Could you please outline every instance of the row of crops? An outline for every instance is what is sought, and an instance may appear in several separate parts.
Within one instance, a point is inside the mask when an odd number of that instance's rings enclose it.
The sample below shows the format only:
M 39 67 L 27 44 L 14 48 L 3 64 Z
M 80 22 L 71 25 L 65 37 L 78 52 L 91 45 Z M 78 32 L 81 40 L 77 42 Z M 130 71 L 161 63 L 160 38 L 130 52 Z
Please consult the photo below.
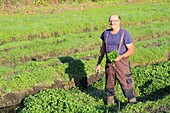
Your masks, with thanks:
M 57 79 L 61 79 L 64 81 L 68 81 L 73 80 L 74 77 L 79 76 L 85 77 L 86 76 L 94 75 L 95 73 L 95 67 L 97 59 L 98 49 L 94 49 L 96 50 L 90 50 L 86 52 L 81 52 L 81 50 L 78 52 L 72 55 L 68 56 L 61 56 L 53 58 L 47 58 L 47 60 L 40 60 L 36 57 L 37 59 L 32 60 L 21 64 L 21 63 L 16 60 L 17 63 L 14 63 L 13 66 L 6 68 L 8 66 L 2 66 L 1 69 L 1 86 L 6 86 L 6 90 L 3 90 L 8 93 L 12 91 L 31 88 L 32 87 L 38 82 L 38 83 L 45 82 L 46 84 L 46 80 L 48 80 L 47 84 L 52 84 L 54 81 L 54 77 Z M 136 49 L 136 53 L 131 57 L 131 61 L 132 65 L 135 64 L 142 65 L 140 64 L 150 63 L 154 63 L 167 60 L 169 49 L 169 36 L 165 36 L 160 38 L 154 39 L 148 42 L 149 41 L 142 41 L 135 43 Z M 83 42 L 82 39 L 77 40 L 76 43 L 88 43 L 88 46 L 92 47 L 96 43 L 95 41 L 91 42 L 90 41 L 88 42 L 88 36 Z M 62 50 L 64 45 L 67 45 L 67 47 L 80 45 L 81 44 L 69 45 L 67 41 L 66 43 L 60 46 Z M 18 50 L 14 51 L 15 50 L 12 50 L 14 56 L 15 54 Z M 76 40 L 75 38 L 71 40 L 68 41 L 71 42 Z M 27 55 L 31 54 L 31 52 L 29 53 L 28 54 L 26 49 L 25 56 L 27 52 Z M 106 62 L 103 62 L 103 68 L 105 63 Z M 94 43 L 91 46 L 90 43 Z M 52 50 L 56 52 L 58 48 L 56 50 Z M 45 54 L 40 54 L 45 56 L 46 58 Z M 84 46 L 84 50 L 85 48 L 87 46 Z M 38 44 L 41 45 L 41 42 Z M 61 55 L 59 51 L 58 54 L 60 54 Z M 37 47 L 38 49 L 38 46 L 34 46 Z M 75 48 L 77 47 L 72 47 Z M 12 52 L 11 55 L 12 57 Z
M 92 8 L 76 11 L 68 11 L 49 14 L 27 15 L 11 15 L 7 17 L 3 16 L 0 17 L 0 25 L 1 23 L 0 34 L 0 108 L 3 107 L 12 105 L 16 102 L 18 104 L 24 96 L 18 97 L 16 96 L 23 94 L 26 96 L 29 94 L 26 90 L 33 90 L 36 86 L 43 87 L 54 85 L 56 80 L 61 81 L 65 84 L 69 84 L 75 81 L 76 78 L 86 77 L 89 78 L 96 75 L 95 68 L 97 62 L 98 54 L 101 43 L 100 35 L 105 29 L 109 28 L 108 22 L 108 18 L 112 13 L 119 14 L 122 18 L 122 27 L 129 31 L 132 35 L 135 47 L 135 54 L 130 57 L 132 67 L 140 66 L 148 64 L 154 64 L 162 62 L 166 64 L 161 64 L 158 67 L 169 64 L 169 48 L 170 36 L 169 38 L 170 30 L 169 22 L 170 16 L 169 2 L 155 2 L 151 4 L 148 0 L 148 3 L 139 4 L 137 1 L 135 4 L 128 3 L 122 4 L 112 4 L 97 8 Z M 82 93 L 89 90 L 91 87 L 83 90 L 83 92 L 78 88 L 69 91 L 59 90 L 53 90 L 43 91 L 44 93 L 37 94 L 38 98 L 41 94 L 45 96 L 47 91 L 51 94 L 61 95 L 61 94 L 67 96 L 58 99 L 61 109 L 51 107 L 56 105 L 55 100 L 52 106 L 47 109 L 55 110 L 58 109 L 58 111 L 68 110 L 77 109 L 88 111 L 90 109 L 97 112 L 109 111 L 111 109 L 120 110 L 119 105 L 115 108 L 104 106 L 102 100 L 104 97 L 103 89 L 99 89 L 101 95 L 100 100 L 94 100 L 97 99 Z M 153 85 L 151 89 L 147 89 L 144 95 L 139 92 L 141 86 L 149 81 L 142 78 L 136 81 L 139 86 L 136 86 L 137 93 L 140 101 L 143 96 L 163 88 L 164 79 L 156 81 L 157 82 L 161 81 L 161 84 Z M 71 100 L 62 100 L 62 99 L 72 95 L 74 93 L 73 95 L 87 96 L 87 100 L 92 101 L 90 106 L 85 100 L 79 102 L 77 101 L 82 99 L 78 96 L 77 100 L 74 98 Z M 23 110 L 30 109 L 34 109 L 30 103 L 25 102 Z M 168 78 L 169 72 L 161 69 L 161 76 Z M 101 80 L 95 84 L 104 84 L 104 79 Z M 136 77 L 141 71 L 133 71 Z M 149 69 L 148 71 L 148 79 L 152 78 Z M 100 85 L 92 88 L 94 93 Z M 105 58 L 101 65 L 104 71 Z M 124 102 L 123 95 L 118 99 Z M 165 87 L 169 87 L 169 82 L 166 82 Z M 70 101 L 73 101 L 73 105 L 69 105 Z M 12 99 L 7 96 L 11 94 L 12 95 Z M 39 103 L 40 108 L 36 107 L 40 110 L 42 105 Z M 32 101 L 29 96 L 29 98 L 25 100 Z M 69 107 L 71 106 L 78 106 L 77 108 Z M 49 105 L 48 102 L 42 102 L 45 104 Z M 141 103 L 142 107 L 145 103 Z M 131 110 L 131 106 L 127 109 Z M 167 72 L 167 75 L 162 74 Z M 137 105 L 133 107 L 136 109 Z M 141 70 L 146 68 L 142 67 Z M 77 90 L 78 94 L 75 93 Z M 50 101 L 46 96 L 47 100 Z
M 103 0 L 75 0 L 77 1 L 73 0 L 58 0 L 54 1 L 48 0 L 19 0 L 11 1 L 1 0 L 0 2 L 0 6 L 3 5 L 1 6 L 5 6 L 9 7 L 9 5 L 20 6 L 21 4 L 24 5 L 29 5 L 27 4 L 31 5 L 35 6 L 33 5 L 40 6 L 47 6 L 51 4 L 58 4 L 56 5 L 61 4 L 59 5 L 66 4 L 72 4 L 77 3 L 75 4 L 90 2 L 103 2 Z M 122 2 L 125 0 L 114 0 L 111 2 L 116 3 Z M 109 1 L 110 2 L 109 0 L 104 0 L 107 2 Z
M 0 37 L 0 43 L 1 45 L 9 42 L 25 40 L 31 40 L 36 39 L 47 38 L 55 36 L 55 37 L 63 35 L 63 34 L 78 33 L 93 31 L 100 31 L 107 27 L 108 27 L 108 21 L 107 23 L 108 18 L 113 12 L 116 14 L 120 14 L 123 18 L 122 17 L 123 23 L 121 24 L 125 27 L 128 27 L 131 32 L 132 30 L 132 34 L 134 38 L 139 37 L 141 37 L 144 33 L 147 37 L 147 35 L 154 35 L 156 31 L 161 30 L 159 34 L 164 34 L 169 26 L 168 27 L 169 21 L 169 14 L 169 4 L 165 3 L 161 3 L 163 4 L 134 4 L 136 5 L 131 4 L 127 4 L 123 5 L 123 7 L 120 5 L 116 6 L 110 6 L 102 8 L 90 8 L 85 10 L 77 11 L 71 11 L 63 12 L 55 14 L 49 14 L 29 15 L 9 16 L 5 17 L 1 17 L 0 21 L 1 25 L 0 32 L 1 30 Z M 140 33 L 140 29 L 144 30 L 143 34 Z M 155 26 L 159 26 L 164 29 L 159 29 Z M 125 11 L 129 11 L 128 15 Z M 154 23 L 154 27 L 153 25 L 149 23 Z M 138 29 L 134 31 L 136 32 L 133 32 L 134 29 Z M 138 26 L 142 26 L 139 29 Z M 96 13 L 99 12 L 101 13 Z
M 137 93 L 137 98 L 139 102 L 138 103 L 133 105 L 129 104 L 127 104 L 127 100 L 124 97 L 121 91 L 121 89 L 117 80 L 116 88 L 115 86 L 116 92 L 116 98 L 117 100 L 115 106 L 105 105 L 103 99 L 105 99 L 104 89 L 105 79 L 105 78 L 97 82 L 91 86 L 85 89 L 80 89 L 76 87 L 71 90 L 53 89 L 48 89 L 44 90 L 33 96 L 31 95 L 27 97 L 24 101 L 23 107 L 21 108 L 16 109 L 17 112 L 22 113 L 53 113 L 51 112 L 58 113 L 62 113 L 60 112 L 69 113 L 78 113 L 76 112 L 83 113 L 111 113 L 115 112 L 130 113 L 134 113 L 138 112 L 143 113 L 149 112 L 147 113 L 154 112 L 163 112 L 168 113 L 170 110 L 170 97 L 169 93 L 170 83 L 169 79 L 170 69 L 170 61 L 168 61 L 158 64 L 157 64 L 132 68 L 132 71 L 136 85 L 135 89 Z

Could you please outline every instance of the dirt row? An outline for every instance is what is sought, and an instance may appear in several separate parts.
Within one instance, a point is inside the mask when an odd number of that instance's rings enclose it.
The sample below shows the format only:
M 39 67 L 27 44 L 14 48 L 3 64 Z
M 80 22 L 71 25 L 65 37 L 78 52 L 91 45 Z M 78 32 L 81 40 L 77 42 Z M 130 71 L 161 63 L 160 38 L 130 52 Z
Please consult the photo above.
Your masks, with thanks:
M 53 84 L 49 86 L 44 86 L 43 84 L 39 84 L 35 85 L 32 89 L 26 90 L 14 91 L 16 92 L 9 93 L 0 98 L 0 110 L 10 109 L 13 106 L 17 106 L 21 104 L 22 104 L 23 101 L 25 97 L 27 97 L 29 95 L 33 95 L 37 93 L 42 90 L 47 89 L 56 88 L 63 89 L 67 90 L 72 88 L 75 87 L 75 86 L 84 88 L 89 86 L 99 80 L 104 77 L 104 72 L 99 73 L 101 74 L 96 75 L 92 75 L 87 78 L 88 77 L 83 77 L 79 78 L 81 77 L 74 78 L 74 82 L 68 82 L 68 84 L 64 84 L 66 83 L 65 81 L 57 80 L 54 81 L 54 84 Z

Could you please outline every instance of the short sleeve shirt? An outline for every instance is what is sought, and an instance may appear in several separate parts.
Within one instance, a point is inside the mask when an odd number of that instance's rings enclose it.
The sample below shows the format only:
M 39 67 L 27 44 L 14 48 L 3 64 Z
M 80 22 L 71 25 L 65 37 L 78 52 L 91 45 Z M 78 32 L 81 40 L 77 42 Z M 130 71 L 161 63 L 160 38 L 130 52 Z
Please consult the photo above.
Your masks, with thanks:
M 118 50 L 119 45 L 121 37 L 123 31 L 122 27 L 117 34 L 112 34 L 110 30 L 109 29 L 104 31 L 101 35 L 101 37 L 100 37 L 105 43 L 106 45 L 106 36 L 109 32 L 108 39 L 108 43 L 107 48 L 108 52 L 115 51 L 113 50 Z M 127 51 L 126 43 L 127 44 L 133 43 L 132 42 L 132 38 L 129 32 L 127 31 L 125 31 L 125 32 L 122 43 L 119 54 L 121 55 Z

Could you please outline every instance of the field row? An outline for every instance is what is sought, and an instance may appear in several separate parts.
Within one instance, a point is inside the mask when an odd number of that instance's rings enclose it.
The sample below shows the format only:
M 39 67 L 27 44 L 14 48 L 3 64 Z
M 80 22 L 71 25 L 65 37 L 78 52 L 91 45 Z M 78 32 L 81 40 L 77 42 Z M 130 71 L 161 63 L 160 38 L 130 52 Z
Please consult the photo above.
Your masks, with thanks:
M 83 10 L 60 12 L 52 14 L 28 15 L 10 15 L 7 17 L 3 16 L 0 20 L 1 27 L 0 31 L 0 105 L 6 106 L 12 104 L 20 99 L 20 93 L 23 97 L 28 95 L 28 93 L 22 93 L 33 89 L 37 86 L 41 88 L 53 85 L 58 81 L 64 82 L 66 84 L 74 82 L 76 78 L 85 77 L 91 77 L 96 75 L 95 69 L 98 57 L 99 49 L 101 45 L 101 39 L 99 38 L 102 32 L 109 27 L 107 19 L 113 12 L 119 14 L 122 18 L 122 27 L 129 31 L 131 33 L 135 47 L 135 54 L 130 57 L 132 67 L 163 62 L 169 60 L 170 37 L 170 24 L 169 20 L 170 14 L 168 1 L 167 4 L 163 3 L 145 4 L 129 4 L 127 3 L 122 5 L 118 4 L 115 8 L 115 5 L 109 5 L 97 8 L 91 8 Z M 102 74 L 104 71 L 105 57 L 102 63 Z M 151 93 L 151 88 L 147 91 L 144 91 L 145 95 Z M 9 96 L 13 97 L 17 96 L 14 101 Z M 134 71 L 137 76 L 139 73 Z M 163 74 L 160 76 L 168 76 Z M 4 100 L 10 100 L 5 102 Z M 141 85 L 136 87 L 141 87 Z
M 0 82 L 1 93 L 4 92 L 8 93 L 16 90 L 27 89 L 28 89 L 39 83 L 43 83 L 47 85 L 53 84 L 55 79 L 59 79 L 63 81 L 73 81 L 74 78 L 78 76 L 81 77 L 95 75 L 95 68 L 97 61 L 97 55 L 99 50 L 95 49 L 90 51 L 77 53 L 74 54 L 69 56 L 63 56 L 52 58 L 46 60 L 34 61 L 29 61 L 25 63 L 17 65 L 13 67 L 5 66 L 1 66 L 0 77 L 1 77 Z M 169 46 L 169 36 L 165 36 L 149 41 L 142 41 L 135 43 L 136 49 L 135 48 L 135 53 L 131 58 L 130 56 L 131 63 L 133 66 L 149 64 L 168 60 Z M 104 68 L 105 58 L 102 63 L 102 67 Z
M 132 4 L 126 4 L 122 6 L 116 6 L 118 7 L 110 6 L 102 8 L 97 8 L 94 10 L 93 8 L 74 12 L 70 11 L 59 13 L 54 14 L 28 15 L 11 16 L 5 17 L 1 17 L 0 21 L 1 25 L 0 31 L 0 45 L 11 42 L 25 40 L 42 39 L 52 37 L 58 37 L 67 34 L 87 32 L 100 31 L 106 28 L 108 28 L 108 24 L 107 21 L 109 17 L 113 12 L 121 15 L 122 17 L 122 24 L 124 27 L 139 26 L 144 26 L 145 29 L 145 24 L 155 23 L 155 25 L 160 26 L 167 26 L 166 22 L 168 22 L 170 15 L 168 4 L 163 3 L 161 4 L 136 4 L 136 5 L 132 7 Z M 152 27 L 153 26 L 148 26 L 149 29 L 151 27 L 150 32 L 152 31 Z M 127 14 L 125 10 L 129 12 L 131 12 Z M 135 38 L 138 35 L 134 35 Z
M 92 113 L 90 112 L 99 113 L 104 113 L 107 111 L 108 113 L 115 112 L 123 112 L 121 113 L 133 112 L 131 113 L 138 112 L 142 113 L 151 112 L 169 112 L 170 110 L 170 106 L 169 108 L 170 103 L 169 86 L 170 84 L 169 79 L 170 81 L 169 74 L 169 69 L 170 61 L 168 61 L 163 63 L 151 65 L 132 68 L 132 71 L 134 78 L 136 86 L 135 88 L 137 95 L 138 103 L 133 105 L 129 104 L 127 104 L 127 99 L 125 98 L 124 97 L 119 84 L 116 81 L 116 86 L 115 88 L 116 92 L 115 99 L 116 97 L 116 102 L 115 106 L 104 105 L 105 96 L 104 91 L 105 78 L 97 82 L 91 86 L 85 89 L 74 88 L 71 90 L 52 89 L 44 90 L 37 94 L 33 96 L 31 95 L 27 97 L 24 101 L 24 103 L 23 108 L 19 109 L 18 107 L 18 111 L 19 113 L 40 112 L 44 113 L 55 112 L 81 112 Z
M 44 60 L 49 58 L 56 57 L 64 56 L 77 53 L 78 52 L 83 52 L 98 49 L 101 44 L 100 35 L 103 31 L 99 31 L 97 32 L 92 32 L 77 34 L 70 34 L 64 35 L 60 37 L 54 38 L 41 39 L 37 39 L 32 41 L 19 41 L 13 42 L 6 44 L 0 46 L 0 57 L 1 55 L 0 63 L 3 65 L 7 65 L 14 66 L 34 59 L 39 60 Z M 165 21 L 162 23 L 154 23 L 141 26 L 133 26 L 126 29 L 132 34 L 134 43 L 144 40 L 149 40 L 159 38 L 163 36 L 169 36 L 169 32 L 170 26 L 169 27 L 170 22 L 169 21 Z M 64 49 L 66 51 L 63 51 L 63 47 Z M 157 25 L 158 26 L 160 27 L 158 29 Z

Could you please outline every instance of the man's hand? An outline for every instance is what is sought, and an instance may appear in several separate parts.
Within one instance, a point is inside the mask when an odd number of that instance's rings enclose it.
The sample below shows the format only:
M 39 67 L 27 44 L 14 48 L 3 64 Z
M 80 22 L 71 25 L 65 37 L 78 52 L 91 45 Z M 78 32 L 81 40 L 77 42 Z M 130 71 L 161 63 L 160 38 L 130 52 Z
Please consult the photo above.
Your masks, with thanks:
M 113 61 L 120 61 L 122 59 L 122 55 L 120 55 Z
M 100 65 L 97 65 L 96 68 L 96 73 L 99 72 L 100 72 Z

